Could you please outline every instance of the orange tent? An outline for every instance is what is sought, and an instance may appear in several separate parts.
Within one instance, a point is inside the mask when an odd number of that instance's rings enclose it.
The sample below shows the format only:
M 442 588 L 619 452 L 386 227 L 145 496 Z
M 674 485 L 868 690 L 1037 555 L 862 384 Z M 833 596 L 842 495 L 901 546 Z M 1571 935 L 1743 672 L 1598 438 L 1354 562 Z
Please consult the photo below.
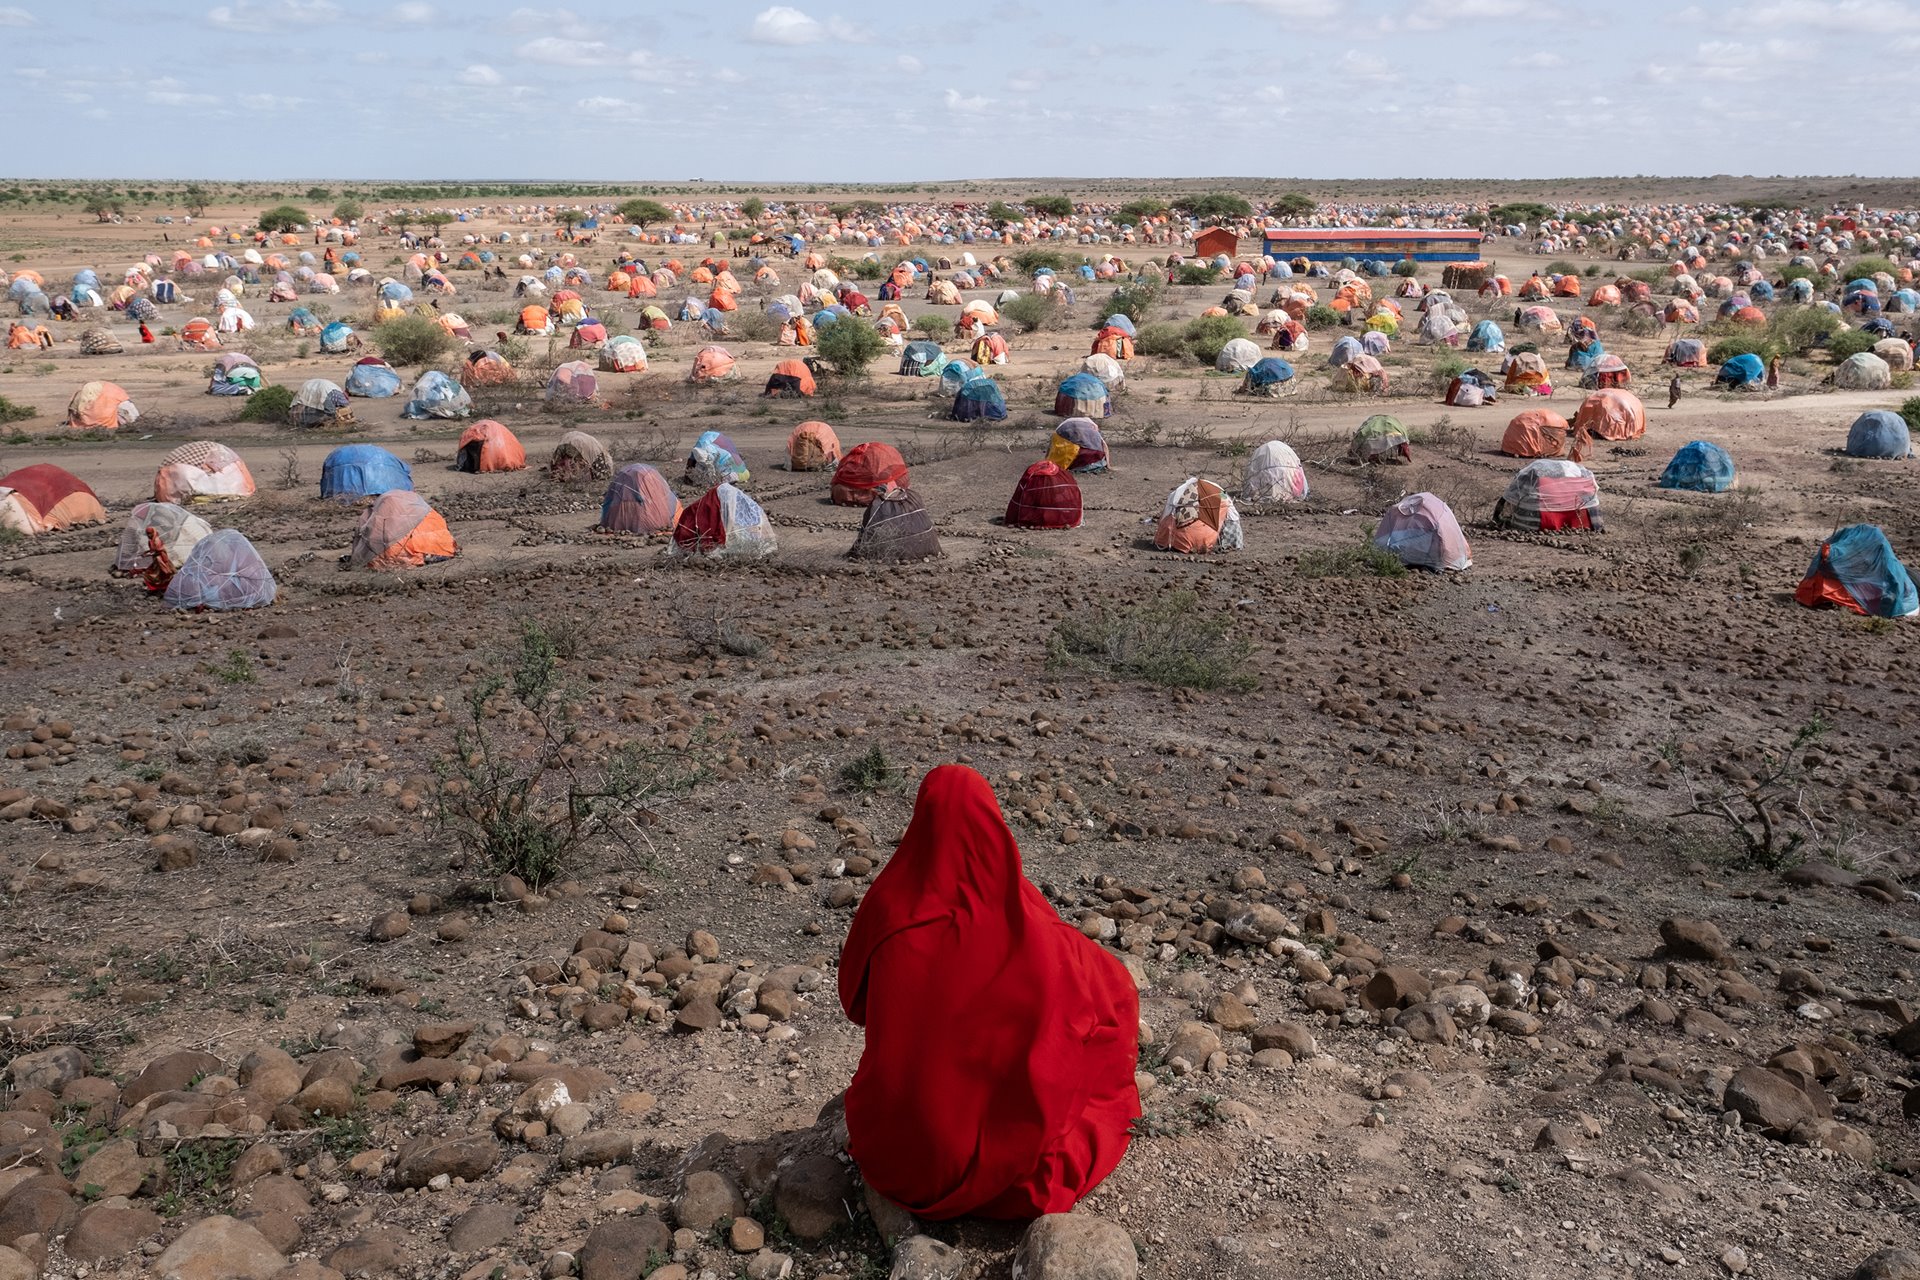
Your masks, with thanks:
M 391 490 L 380 495 L 363 516 L 353 541 L 350 557 L 354 566 L 382 570 L 416 567 L 453 558 L 459 550 L 442 516 L 431 508 L 425 499 L 412 490 Z
M 1565 456 L 1570 428 L 1568 422 L 1559 414 L 1545 409 L 1528 409 L 1518 414 L 1509 422 L 1502 439 L 1501 452 L 1510 456 L 1525 458 L 1559 458 Z
M 812 373 L 803 360 L 792 359 L 783 361 L 776 365 L 766 384 L 764 395 L 774 397 L 812 397 L 817 387 Z
M 822 470 L 838 464 L 841 456 L 837 435 L 827 423 L 819 421 L 805 421 L 796 426 L 791 433 L 787 445 L 789 471 L 805 471 Z
M 737 311 L 737 302 L 732 294 L 722 288 L 716 288 L 709 294 L 708 303 L 709 307 L 724 313 L 729 313 Z
M 1570 273 L 1561 276 L 1555 281 L 1552 287 L 1552 291 L 1555 296 L 1577 298 L 1581 296 L 1581 284 L 1578 277 Z
M 1610 388 L 1592 392 L 1581 403 L 1573 420 L 1575 432 L 1584 431 L 1597 438 L 1609 440 L 1630 440 L 1642 437 L 1646 430 L 1645 406 L 1636 395 L 1624 389 Z
M 519 441 L 503 424 L 491 419 L 484 419 L 467 426 L 459 440 L 456 458 L 457 470 L 470 472 L 518 471 L 526 468 L 525 452 Z
M 724 348 L 716 345 L 702 348 L 695 356 L 689 376 L 689 382 L 704 383 L 730 379 L 736 376 L 734 357 Z
M 909 471 L 903 457 L 893 446 L 879 442 L 869 442 L 853 447 L 836 469 L 831 486 L 831 499 L 834 504 L 848 506 L 869 506 L 879 492 L 890 486 L 907 487 Z
M 68 425 L 74 428 L 110 430 L 137 421 L 138 412 L 124 389 L 111 382 L 93 381 L 83 385 L 72 397 L 68 411 Z

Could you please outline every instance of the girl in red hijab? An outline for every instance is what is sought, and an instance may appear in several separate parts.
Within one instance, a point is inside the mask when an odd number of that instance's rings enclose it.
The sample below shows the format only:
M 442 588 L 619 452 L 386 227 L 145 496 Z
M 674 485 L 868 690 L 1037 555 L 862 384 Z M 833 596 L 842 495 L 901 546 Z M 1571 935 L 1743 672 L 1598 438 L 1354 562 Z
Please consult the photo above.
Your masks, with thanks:
M 869 1186 L 923 1218 L 946 1219 L 966 1215 L 1019 1220 L 1068 1210 L 1117 1167 L 1140 1109 L 1135 1081 L 1139 1004 L 1134 981 L 1121 963 L 1064 921 L 1022 874 L 1019 850 L 985 778 L 963 766 L 942 766 L 923 779 L 908 832 L 855 915 L 841 958 L 838 991 L 847 1017 L 866 1028 L 866 1046 L 845 1102 L 851 1152 Z

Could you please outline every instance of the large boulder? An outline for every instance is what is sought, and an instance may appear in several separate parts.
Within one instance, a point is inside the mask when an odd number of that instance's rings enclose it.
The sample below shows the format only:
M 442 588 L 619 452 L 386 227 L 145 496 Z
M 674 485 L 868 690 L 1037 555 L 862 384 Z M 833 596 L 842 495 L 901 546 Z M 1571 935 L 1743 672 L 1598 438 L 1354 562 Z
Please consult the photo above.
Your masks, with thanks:
M 1023 1236 L 1012 1263 L 1013 1280 L 1138 1280 L 1138 1259 L 1134 1244 L 1127 1232 L 1115 1224 L 1085 1213 L 1048 1214 L 1034 1221 Z
M 256 1228 L 229 1216 L 213 1216 L 192 1225 L 153 1262 L 153 1274 L 175 1280 L 268 1280 L 286 1266 L 286 1259 Z

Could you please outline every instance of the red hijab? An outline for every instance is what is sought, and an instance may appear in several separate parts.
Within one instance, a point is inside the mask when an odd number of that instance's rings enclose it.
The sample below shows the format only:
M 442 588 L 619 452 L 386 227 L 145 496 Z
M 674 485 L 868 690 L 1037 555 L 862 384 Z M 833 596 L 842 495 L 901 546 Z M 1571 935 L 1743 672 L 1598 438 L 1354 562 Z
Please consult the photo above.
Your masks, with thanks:
M 840 960 L 838 992 L 849 1019 L 866 1027 L 866 1048 L 845 1100 L 851 1151 L 868 1185 L 924 1218 L 1027 1218 L 1068 1210 L 1117 1166 L 1140 1108 L 1133 1075 L 1137 1057 L 1138 1001 L 1134 981 L 1119 962 L 1065 921 L 1022 875 L 1019 850 L 985 778 L 963 766 L 941 766 L 923 779 L 909 830 L 857 911 Z

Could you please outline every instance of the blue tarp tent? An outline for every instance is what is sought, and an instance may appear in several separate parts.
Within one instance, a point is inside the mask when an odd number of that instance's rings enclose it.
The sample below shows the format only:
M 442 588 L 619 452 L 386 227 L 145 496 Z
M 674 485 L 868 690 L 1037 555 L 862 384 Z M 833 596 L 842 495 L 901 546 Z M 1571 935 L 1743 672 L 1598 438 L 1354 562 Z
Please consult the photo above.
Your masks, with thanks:
M 1107 317 L 1103 323 L 1103 327 L 1111 327 L 1120 329 L 1130 337 L 1137 337 L 1135 322 L 1128 316 L 1123 313 L 1116 313 Z
M 337 353 L 346 351 L 355 335 L 353 329 L 343 321 L 335 321 L 326 325 L 322 330 L 320 338 L 320 350 L 324 353 Z
M 321 497 L 350 497 L 377 496 L 391 490 L 411 490 L 413 486 L 410 467 L 397 456 L 378 446 L 366 444 L 352 444 L 333 449 L 323 461 L 321 480 Z
M 956 394 L 950 415 L 955 421 L 1004 420 L 1007 416 L 1006 404 L 1002 392 L 991 378 L 983 376 L 970 381 Z
M 1795 594 L 1799 602 L 1810 607 L 1833 605 L 1876 617 L 1908 617 L 1920 611 L 1920 596 L 1907 569 L 1897 557 L 1883 531 L 1874 525 L 1855 525 L 1841 528 L 1820 546 Z
M 903 349 L 898 374 L 912 376 L 936 376 L 942 371 L 948 359 L 937 343 L 929 341 L 909 342 Z
M 355 364 L 350 370 L 344 382 L 344 388 L 348 395 L 363 398 L 387 398 L 398 394 L 401 386 L 401 376 L 382 360 L 370 357 Z
M 452 419 L 469 417 L 473 409 L 467 390 L 451 377 L 436 370 L 428 370 L 418 379 L 402 412 L 402 417 L 410 419 Z
M 1296 375 L 1293 366 L 1283 359 L 1276 357 L 1266 357 L 1256 362 L 1245 374 L 1243 388 L 1250 391 L 1268 390 L 1290 381 Z
M 1860 415 L 1850 427 L 1845 448 L 1848 455 L 1857 457 L 1903 459 L 1912 455 L 1909 427 L 1900 414 L 1887 410 L 1870 410 Z
M 1596 339 L 1585 344 L 1570 346 L 1565 368 L 1585 370 L 1594 366 L 1606 353 L 1602 344 Z
M 1504 334 L 1498 324 L 1491 320 L 1482 320 L 1475 325 L 1467 343 L 1467 350 L 1479 352 L 1500 352 L 1505 350 Z
M 1327 360 L 1328 367 L 1341 367 L 1357 356 L 1364 354 L 1364 349 L 1359 339 L 1351 336 L 1341 337 L 1335 344 Z
M 1744 353 L 1733 357 L 1720 366 L 1715 378 L 1715 384 L 1737 388 L 1762 383 L 1765 377 L 1765 366 L 1758 354 Z
M 382 300 L 394 303 L 406 303 L 413 300 L 413 292 L 410 287 L 396 280 L 389 279 L 380 286 L 379 293 Z
M 1658 480 L 1658 486 L 1665 489 L 1681 489 L 1715 493 L 1726 491 L 1735 484 L 1737 476 L 1734 461 L 1725 449 L 1711 442 L 1695 440 L 1684 445 L 1672 458 Z

